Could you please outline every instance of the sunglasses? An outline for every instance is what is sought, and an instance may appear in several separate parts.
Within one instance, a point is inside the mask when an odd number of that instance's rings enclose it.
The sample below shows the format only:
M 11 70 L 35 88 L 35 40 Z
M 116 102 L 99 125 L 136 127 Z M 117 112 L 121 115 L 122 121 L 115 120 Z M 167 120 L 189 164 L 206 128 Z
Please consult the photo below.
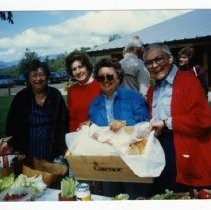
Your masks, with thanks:
M 101 82 L 108 81 L 113 81 L 115 77 L 115 75 L 105 74 L 107 75 L 101 75 L 96 77 L 97 81 Z
M 148 68 L 152 68 L 153 67 L 153 63 L 157 63 L 155 64 L 159 65 L 163 64 L 165 57 L 164 55 L 158 55 L 158 56 L 151 60 L 145 60 L 144 63 L 147 69 Z

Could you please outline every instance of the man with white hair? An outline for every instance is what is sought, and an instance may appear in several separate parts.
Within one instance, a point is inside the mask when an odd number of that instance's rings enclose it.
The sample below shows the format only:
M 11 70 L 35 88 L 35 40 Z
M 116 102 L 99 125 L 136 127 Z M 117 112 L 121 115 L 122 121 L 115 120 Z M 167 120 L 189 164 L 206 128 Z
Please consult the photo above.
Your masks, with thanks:
M 145 96 L 150 82 L 150 77 L 148 72 L 142 60 L 141 61 L 141 56 L 143 49 L 143 43 L 141 40 L 139 36 L 133 36 L 133 37 L 129 39 L 123 51 L 123 54 L 124 58 L 120 61 L 121 67 L 124 72 L 124 78 L 122 84 L 126 87 L 130 88 L 139 92 Z

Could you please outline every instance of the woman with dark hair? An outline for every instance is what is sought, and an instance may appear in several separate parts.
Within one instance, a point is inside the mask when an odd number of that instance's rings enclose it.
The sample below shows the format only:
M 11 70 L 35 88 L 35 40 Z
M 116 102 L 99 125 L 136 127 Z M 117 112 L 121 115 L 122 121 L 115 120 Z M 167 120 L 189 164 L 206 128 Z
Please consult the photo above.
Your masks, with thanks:
M 84 122 L 80 124 L 85 124 L 90 125 L 90 123 L 94 123 L 100 126 L 110 126 L 110 129 L 116 132 L 122 127 L 126 125 L 128 126 L 132 126 L 140 122 L 148 120 L 148 111 L 145 99 L 141 93 L 125 87 L 121 85 L 124 77 L 124 73 L 121 69 L 121 66 L 118 60 L 109 58 L 103 58 L 96 64 L 94 74 L 94 78 L 100 83 L 101 92 L 92 102 L 89 107 L 89 121 Z
M 83 52 L 79 51 L 74 51 L 67 56 L 66 61 L 66 69 L 69 75 L 77 82 L 68 88 L 67 93 L 67 104 L 69 112 L 69 131 L 72 132 L 76 131 L 80 126 L 81 123 L 88 120 L 88 111 L 89 105 L 95 96 L 97 96 L 100 92 L 100 87 L 98 83 L 93 77 L 92 75 L 93 67 L 90 61 L 88 56 Z
M 129 126 L 134 125 L 139 122 L 148 120 L 148 111 L 145 99 L 144 99 L 143 95 L 131 89 L 123 87 L 121 83 L 123 80 L 124 74 L 122 70 L 121 71 L 121 66 L 119 62 L 115 59 L 102 59 L 96 64 L 95 69 L 94 76 L 98 81 L 100 85 L 102 91 L 100 95 L 94 99 L 90 106 L 89 113 L 89 119 L 96 124 L 100 126 L 107 126 L 115 123 L 118 128 L 121 124 L 120 122 L 124 121 Z
M 208 75 L 207 73 L 202 66 L 198 65 L 196 65 L 194 55 L 195 53 L 193 48 L 191 47 L 185 47 L 180 50 L 178 54 L 179 60 L 179 62 L 180 70 L 185 71 L 189 71 L 194 73 L 195 75 L 199 80 L 200 81 L 203 88 L 206 96 L 208 96 L 208 87 L 209 89 L 208 80 Z
M 67 132 L 67 116 L 68 116 L 65 102 L 59 90 L 53 87 L 48 87 L 48 78 L 50 73 L 47 64 L 38 60 L 34 60 L 28 64 L 26 71 L 27 86 L 15 95 L 8 113 L 6 125 L 6 134 L 13 137 L 12 143 L 13 149 L 19 153 L 30 157 L 43 158 L 48 160 L 52 160 L 60 155 L 64 155 L 66 151 L 65 136 Z
M 91 104 L 89 110 L 89 117 L 90 121 L 99 126 L 110 126 L 111 131 L 117 132 L 118 130 L 126 125 L 128 126 L 132 126 L 140 122 L 147 121 L 149 116 L 148 115 L 148 110 L 145 98 L 142 94 L 136 91 L 122 86 L 121 83 L 123 80 L 124 75 L 119 62 L 115 59 L 102 59 L 96 64 L 94 74 L 100 85 L 102 91 L 100 95 L 95 98 Z M 107 196 L 114 196 L 120 193 L 126 193 L 130 195 L 130 199 L 134 199 L 140 196 L 147 196 L 147 194 L 150 190 L 149 184 L 127 183 L 117 183 L 103 182 L 103 194 Z

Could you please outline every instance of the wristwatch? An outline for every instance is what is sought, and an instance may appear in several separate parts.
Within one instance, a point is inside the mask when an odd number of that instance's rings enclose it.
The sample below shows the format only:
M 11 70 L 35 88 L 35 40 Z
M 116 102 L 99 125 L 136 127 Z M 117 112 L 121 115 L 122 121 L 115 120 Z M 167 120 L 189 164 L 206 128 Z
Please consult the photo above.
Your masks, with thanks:
M 164 128 L 168 128 L 167 125 L 167 119 L 163 119 L 165 120 L 162 120 L 164 125 Z
M 164 125 L 164 127 L 168 128 L 168 129 L 172 130 L 172 117 L 168 117 L 168 118 L 162 120 Z

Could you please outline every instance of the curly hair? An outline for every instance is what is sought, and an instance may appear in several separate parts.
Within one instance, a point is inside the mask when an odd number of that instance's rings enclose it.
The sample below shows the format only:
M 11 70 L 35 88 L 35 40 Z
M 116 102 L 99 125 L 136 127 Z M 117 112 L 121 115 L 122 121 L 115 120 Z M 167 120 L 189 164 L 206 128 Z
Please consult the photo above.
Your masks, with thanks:
M 193 48 L 191 47 L 184 47 L 186 48 L 182 48 L 178 53 L 179 58 L 180 56 L 184 55 L 188 57 L 189 64 L 190 66 L 194 65 L 194 56 L 195 52 Z
M 43 62 L 38 59 L 35 59 L 30 62 L 26 64 L 26 70 L 24 74 L 26 80 L 28 83 L 29 77 L 30 72 L 35 71 L 39 68 L 43 69 L 43 70 L 45 74 L 47 79 L 49 78 L 50 72 L 49 68 L 47 63 Z
M 77 50 L 72 52 L 66 57 L 65 62 L 65 64 L 67 73 L 71 76 L 73 76 L 71 66 L 72 65 L 74 61 L 80 61 L 82 65 L 86 66 L 87 69 L 89 73 L 89 75 L 91 75 L 93 70 L 93 66 L 88 56 L 85 52 L 79 51 L 78 52 Z

